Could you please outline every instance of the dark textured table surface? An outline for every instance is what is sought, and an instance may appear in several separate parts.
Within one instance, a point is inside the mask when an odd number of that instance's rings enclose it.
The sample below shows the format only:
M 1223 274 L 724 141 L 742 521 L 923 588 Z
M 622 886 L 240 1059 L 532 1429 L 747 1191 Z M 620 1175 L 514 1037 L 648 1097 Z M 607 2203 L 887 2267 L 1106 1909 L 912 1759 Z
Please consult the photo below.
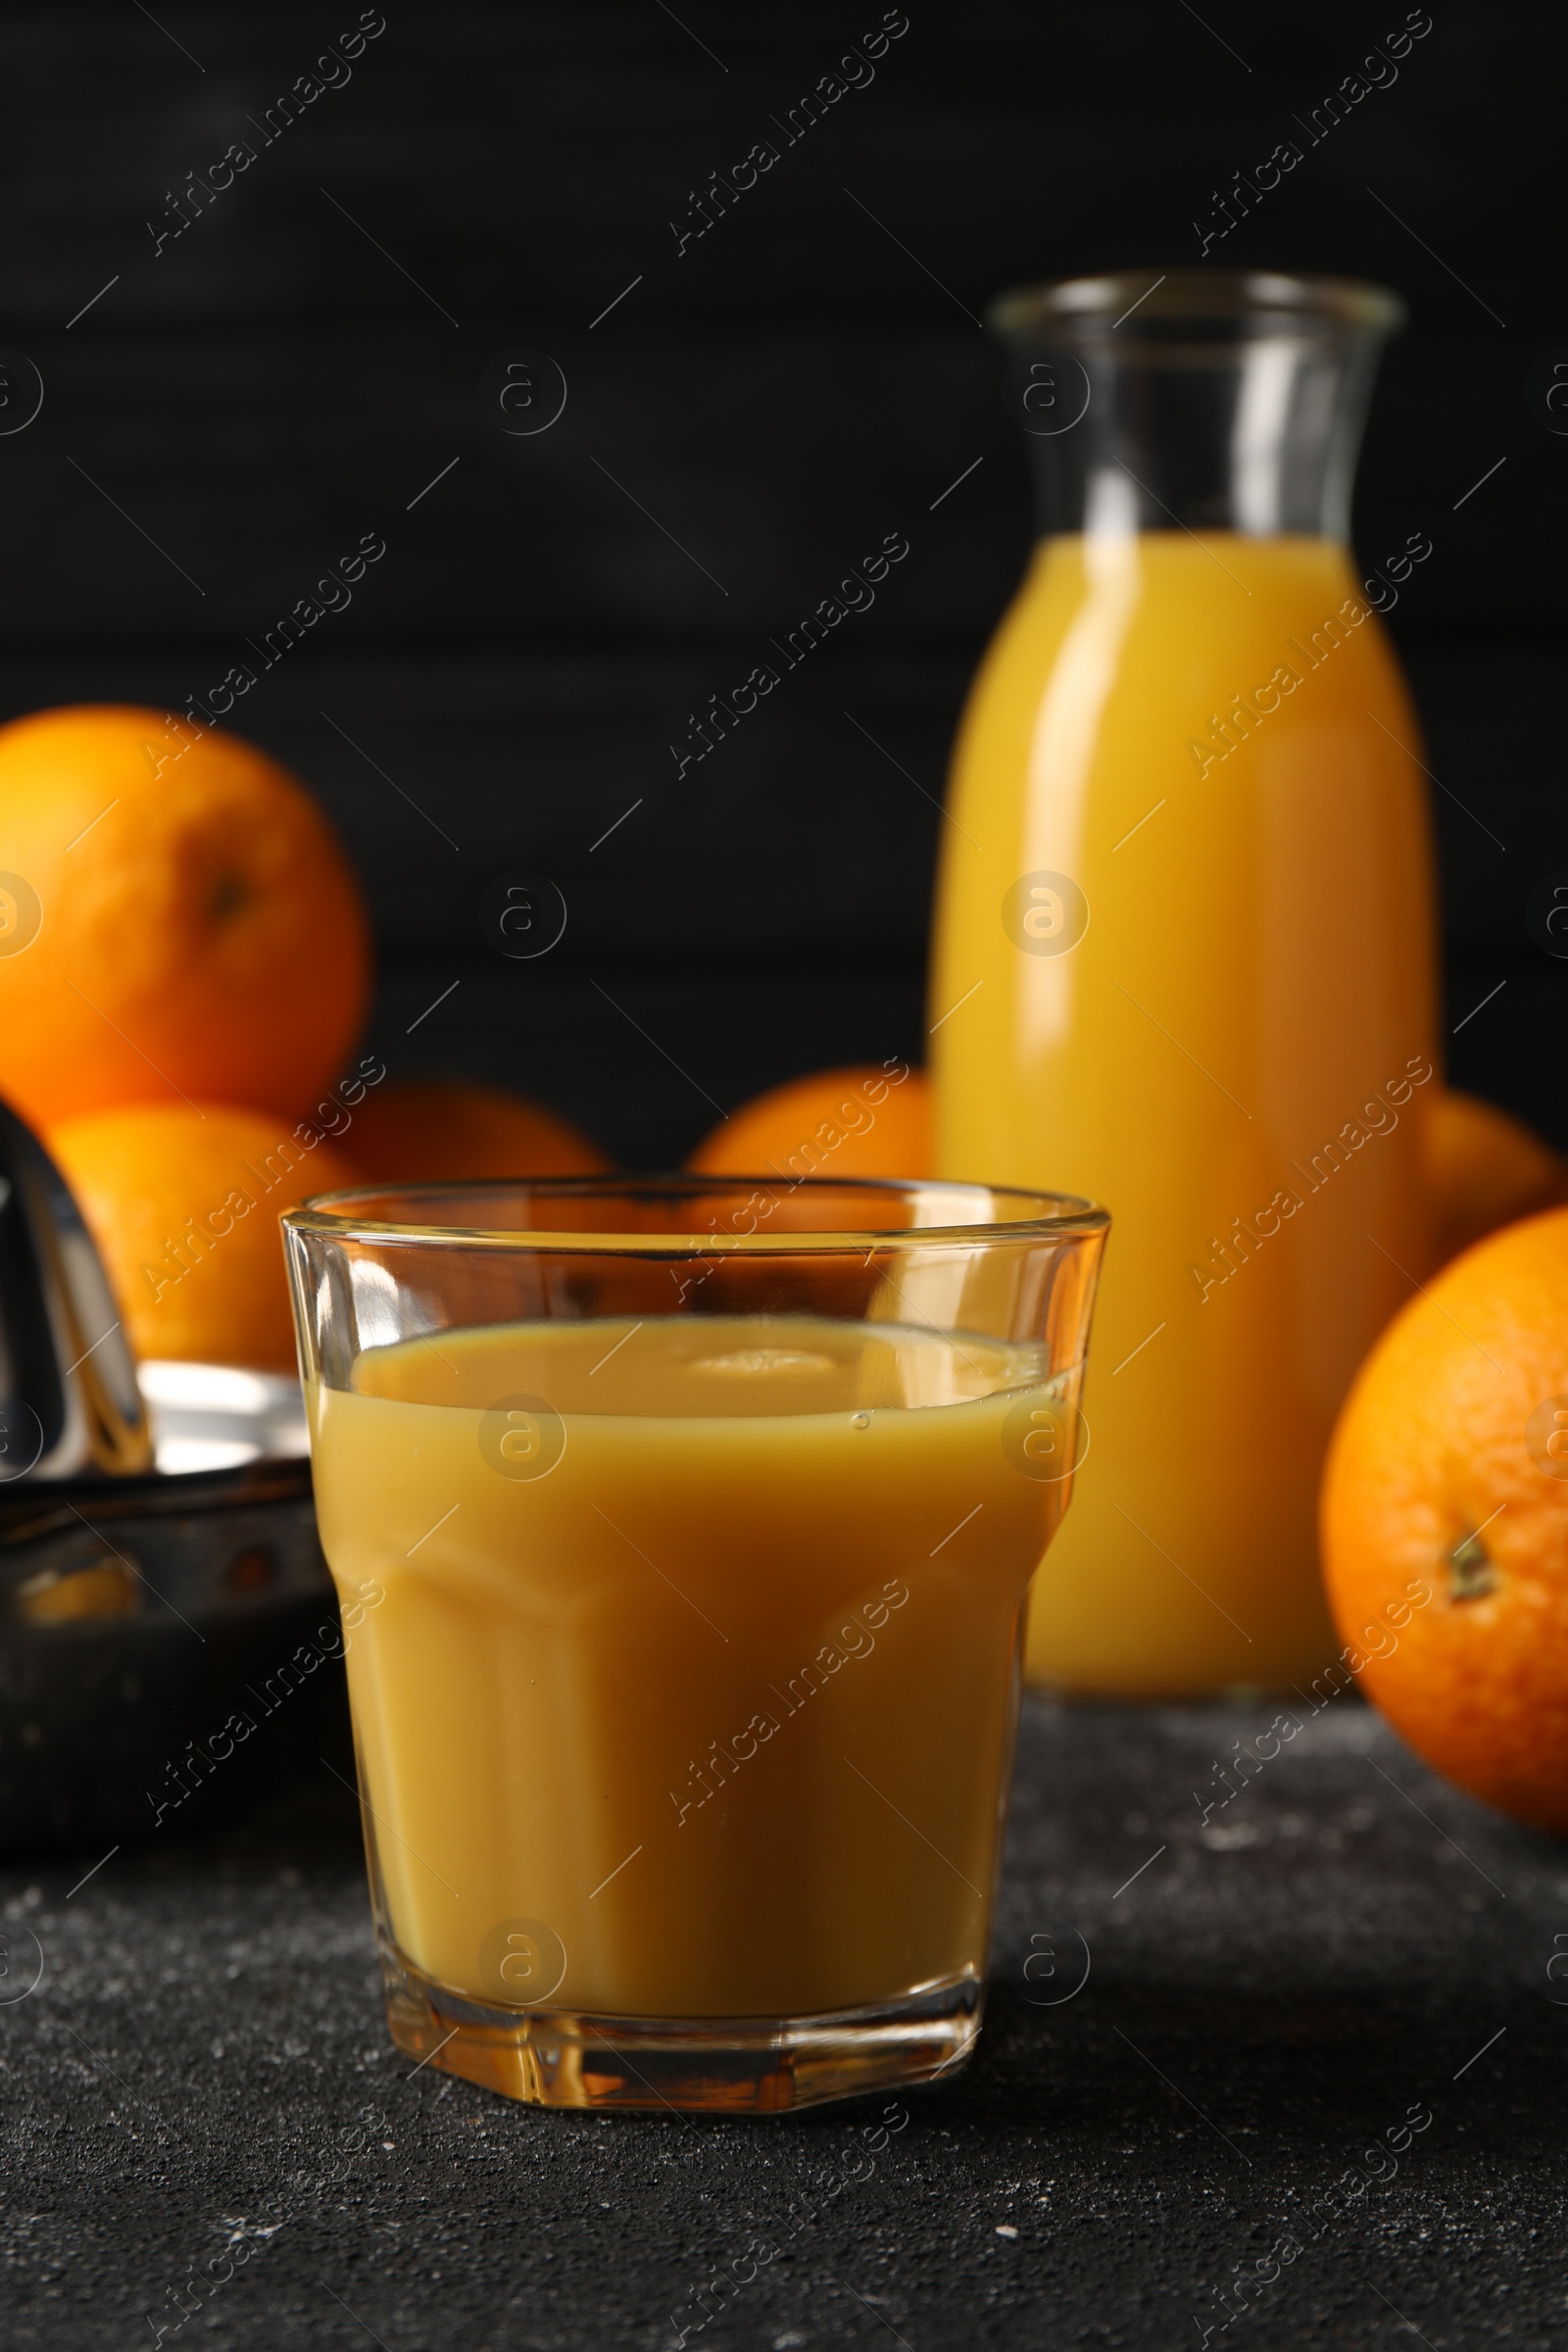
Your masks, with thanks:
M 385 2035 L 353 1806 L 326 1775 L 244 1829 L 119 1852 L 79 1887 L 91 1855 L 4 1874 L 0 2050 L 4 2128 L 4 2343 L 86 2351 L 138 2343 L 488 2348 L 714 2345 L 1202 2346 L 1562 2344 L 1566 2336 L 1563 2091 L 1568 1953 L 1568 1849 L 1510 1828 L 1440 1785 L 1350 1696 L 1312 1720 L 1203 1824 L 1218 1762 L 1260 1734 L 1274 1712 L 1026 1708 L 988 2026 L 970 2071 L 943 2087 L 769 2122 L 537 2113 L 407 2063 Z

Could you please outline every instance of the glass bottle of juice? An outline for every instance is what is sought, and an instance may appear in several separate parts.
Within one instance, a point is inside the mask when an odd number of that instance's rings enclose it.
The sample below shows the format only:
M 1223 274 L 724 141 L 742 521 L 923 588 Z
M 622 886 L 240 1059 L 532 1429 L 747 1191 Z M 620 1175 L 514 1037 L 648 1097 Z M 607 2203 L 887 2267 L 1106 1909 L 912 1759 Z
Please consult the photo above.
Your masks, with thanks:
M 1316 1573 L 1315 1495 L 1329 1427 L 1361 1356 L 1430 1265 L 1418 1125 L 1437 1087 L 1432 858 L 1417 722 L 1380 619 L 1432 544 L 1414 531 L 1363 576 L 1348 549 L 1348 491 L 1378 349 L 1403 316 L 1392 294 L 1348 281 L 1192 270 L 1071 281 L 1002 297 L 992 320 L 1014 351 L 1006 397 L 1038 459 L 1045 532 L 974 683 L 956 752 L 942 851 L 930 1009 L 939 1173 L 1079 1193 L 1107 1202 L 1116 1220 L 1101 1288 L 1085 1456 L 1073 1512 L 1035 1584 L 1027 1657 L 1033 1679 L 1076 1690 L 1175 1695 L 1308 1682 L 1339 1654 Z

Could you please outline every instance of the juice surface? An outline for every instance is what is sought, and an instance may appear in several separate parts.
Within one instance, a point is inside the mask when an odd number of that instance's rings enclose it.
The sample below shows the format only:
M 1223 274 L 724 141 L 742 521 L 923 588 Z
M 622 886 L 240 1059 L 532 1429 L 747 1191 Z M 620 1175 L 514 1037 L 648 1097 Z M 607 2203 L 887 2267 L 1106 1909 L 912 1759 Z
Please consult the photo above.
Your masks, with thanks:
M 938 1173 L 1062 1189 L 1103 1200 L 1115 1219 L 1098 1300 L 1087 1456 L 1071 1516 L 1030 1601 L 1029 1672 L 1071 1688 L 1155 1693 L 1304 1680 L 1337 1652 L 1316 1571 L 1315 1493 L 1332 1417 L 1368 1345 L 1428 1267 L 1417 1126 L 1434 1082 L 1432 883 L 1417 725 L 1377 620 L 1359 601 L 1346 551 L 1326 541 L 1172 533 L 1045 541 L 978 676 L 957 746 L 943 851 L 932 1003 Z M 1062 895 L 1007 900 L 1020 876 L 1065 875 L 1085 901 Z
M 1044 1382 L 1040 1349 L 883 1324 L 691 1315 L 487 1327 L 363 1352 L 349 1392 L 317 1387 L 310 1397 L 317 1506 L 323 1545 L 345 1600 L 368 1579 L 382 1596 L 352 1610 L 348 1669 L 363 1785 L 391 1932 L 418 1968 L 480 2000 L 538 1997 L 572 2010 L 644 2017 L 785 2017 L 877 2002 L 983 1967 L 1015 1705 L 1019 1607 L 1068 1492 L 1018 1465 L 1031 1414 L 1071 1426 L 1072 1377 Z M 519 1922 L 519 1970 L 494 1974 L 508 1924 Z

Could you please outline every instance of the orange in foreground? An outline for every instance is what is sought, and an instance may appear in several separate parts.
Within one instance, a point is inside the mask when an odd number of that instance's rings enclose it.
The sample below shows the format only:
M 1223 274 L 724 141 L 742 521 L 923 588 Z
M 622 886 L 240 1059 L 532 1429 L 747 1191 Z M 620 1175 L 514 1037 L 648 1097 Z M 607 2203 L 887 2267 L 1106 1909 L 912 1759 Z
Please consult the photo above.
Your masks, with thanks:
M 1568 1209 L 1556 1209 L 1515 1225 L 1471 1249 L 1398 1314 L 1367 1358 L 1342 1413 L 1326 1470 L 1322 1508 L 1323 1556 L 1329 1596 L 1351 1670 L 1393 1724 L 1428 1763 L 1473 1794 L 1536 1828 L 1568 1835 Z
M 90 706 L 36 713 L 0 728 L 0 1091 L 36 1128 L 120 1103 L 243 1099 L 284 1113 L 309 1101 L 335 1075 L 359 1034 L 368 995 L 370 951 L 356 879 L 321 809 L 283 768 L 238 737 L 189 722 L 181 732 L 151 709 Z
M 277 1217 L 309 1195 L 358 1182 L 357 1167 L 328 1143 L 307 1149 L 293 1123 L 262 1112 L 212 1103 L 126 1106 L 66 1122 L 46 1133 L 45 1142 L 70 1185 L 100 1250 L 130 1344 L 137 1357 L 222 1362 L 281 1372 L 295 1369 L 295 1347 Z
M 753 1100 L 715 1127 L 690 1155 L 686 1166 L 695 1173 L 835 1177 L 921 1177 L 930 1173 L 930 1119 L 926 1074 L 895 1056 L 880 1064 L 852 1066 L 792 1080 Z
M 345 1144 L 368 1182 L 384 1183 L 604 1173 L 613 1165 L 590 1139 L 567 1120 L 531 1101 L 486 1085 L 425 1080 L 387 1084 L 368 1093 L 355 1110 Z
M 1426 1173 L 1437 1206 L 1436 1252 L 1441 1264 L 1498 1227 L 1562 1200 L 1568 1188 L 1568 1172 L 1559 1156 L 1526 1124 L 1491 1102 L 1459 1090 L 1444 1087 L 1429 1102 L 1423 1137 Z

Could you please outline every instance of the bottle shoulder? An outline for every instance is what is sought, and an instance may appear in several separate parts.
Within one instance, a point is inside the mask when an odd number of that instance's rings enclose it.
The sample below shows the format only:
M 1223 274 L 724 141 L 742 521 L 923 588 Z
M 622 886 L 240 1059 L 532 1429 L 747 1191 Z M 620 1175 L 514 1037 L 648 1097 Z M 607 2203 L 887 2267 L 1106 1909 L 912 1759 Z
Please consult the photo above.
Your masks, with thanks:
M 1120 540 L 1046 539 L 1039 546 L 982 659 L 967 702 L 959 748 L 978 732 L 1031 733 L 1047 693 L 1083 695 L 1091 678 L 1101 710 L 1204 706 L 1265 686 L 1282 671 L 1304 677 L 1330 655 L 1356 646 L 1348 667 L 1378 672 L 1401 707 L 1406 704 L 1396 654 L 1343 544 L 1307 538 L 1257 540 L 1218 532 L 1201 541 L 1177 533 L 1146 533 Z

